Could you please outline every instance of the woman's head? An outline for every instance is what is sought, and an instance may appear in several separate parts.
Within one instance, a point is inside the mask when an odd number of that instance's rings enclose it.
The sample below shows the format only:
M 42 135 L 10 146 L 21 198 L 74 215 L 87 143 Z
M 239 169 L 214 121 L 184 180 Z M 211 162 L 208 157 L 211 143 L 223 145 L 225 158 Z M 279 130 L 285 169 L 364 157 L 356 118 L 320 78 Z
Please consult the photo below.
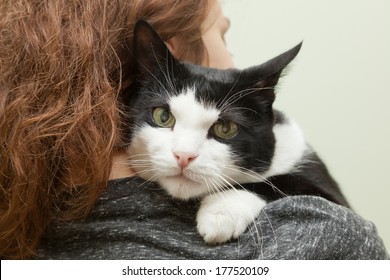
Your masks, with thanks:
M 202 25 L 197 30 L 194 39 L 196 39 L 196 44 L 192 45 L 190 41 L 181 40 L 181 36 L 176 36 L 165 38 L 163 37 L 172 53 L 179 59 L 184 59 L 210 67 L 221 68 L 229 68 L 233 67 L 233 64 L 231 56 L 226 47 L 224 36 L 229 28 L 230 24 L 229 20 L 223 15 L 219 1 L 215 0 L 208 1 L 207 17 L 203 17 Z M 197 57 L 191 56 L 191 52 L 197 51 L 197 49 L 201 51 Z
M 67 219 L 85 216 L 104 187 L 110 172 L 114 148 L 120 141 L 120 115 L 118 96 L 122 88 L 132 83 L 132 59 L 131 52 L 132 32 L 136 19 L 142 18 L 150 22 L 168 44 L 179 48 L 176 53 L 180 58 L 199 63 L 207 63 L 206 49 L 202 37 L 202 27 L 215 0 L 95 0 L 91 1 L 73 0 L 44 1 L 39 0 L 0 1 L 0 137 L 0 256 L 4 258 L 19 258 L 31 255 L 46 225 L 54 219 Z

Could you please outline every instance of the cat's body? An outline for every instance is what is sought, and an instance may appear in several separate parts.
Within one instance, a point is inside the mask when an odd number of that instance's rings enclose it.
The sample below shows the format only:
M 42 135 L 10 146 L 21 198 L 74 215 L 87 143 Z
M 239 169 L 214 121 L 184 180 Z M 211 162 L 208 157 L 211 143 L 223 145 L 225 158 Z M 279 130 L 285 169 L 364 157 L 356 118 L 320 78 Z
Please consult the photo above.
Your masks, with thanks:
M 336 183 L 329 174 L 325 166 L 306 142 L 301 131 L 296 123 L 271 107 L 275 98 L 274 88 L 283 69 L 299 53 L 300 45 L 281 55 L 259 66 L 243 70 L 230 69 L 226 70 L 211 69 L 177 61 L 170 53 L 156 33 L 144 22 L 140 22 L 135 29 L 135 47 L 139 61 L 140 76 L 138 82 L 125 100 L 130 112 L 129 151 L 130 163 L 138 175 L 144 179 L 157 182 L 173 197 L 181 199 L 199 198 L 202 202 L 197 216 L 198 230 L 207 243 L 220 243 L 239 236 L 255 218 L 267 202 L 289 195 L 317 195 L 346 206 L 348 206 Z

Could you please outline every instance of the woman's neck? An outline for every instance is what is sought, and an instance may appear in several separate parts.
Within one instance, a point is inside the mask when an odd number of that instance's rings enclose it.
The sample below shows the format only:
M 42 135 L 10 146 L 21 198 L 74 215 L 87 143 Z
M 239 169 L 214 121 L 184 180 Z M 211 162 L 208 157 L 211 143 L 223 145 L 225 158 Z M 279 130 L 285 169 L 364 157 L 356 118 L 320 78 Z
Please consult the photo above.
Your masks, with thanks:
M 114 155 L 112 168 L 111 171 L 109 179 L 111 180 L 116 179 L 134 176 L 134 173 L 129 164 L 128 156 L 125 150 L 118 150 Z

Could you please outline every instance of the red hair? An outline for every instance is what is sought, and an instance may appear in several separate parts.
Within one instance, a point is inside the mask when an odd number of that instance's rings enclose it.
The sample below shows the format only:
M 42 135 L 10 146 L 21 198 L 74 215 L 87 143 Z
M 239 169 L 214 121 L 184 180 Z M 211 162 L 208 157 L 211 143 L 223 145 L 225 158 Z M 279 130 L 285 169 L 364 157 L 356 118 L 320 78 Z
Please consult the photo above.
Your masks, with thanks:
M 137 18 L 143 18 L 150 22 L 166 40 L 176 35 L 188 47 L 182 50 L 183 57 L 194 62 L 201 62 L 205 56 L 200 27 L 207 15 L 209 0 L 163 0 L 61 0 L 53 1 L 31 0 L 13 0 L 0 2 L 0 226 L 0 257 L 5 258 L 27 258 L 32 256 L 47 225 L 53 220 L 82 218 L 87 215 L 106 184 L 111 170 L 114 148 L 121 140 L 120 128 L 121 114 L 118 96 L 122 88 L 132 83 L 132 73 L 121 70 L 135 64 L 128 49 L 132 44 L 132 31 Z

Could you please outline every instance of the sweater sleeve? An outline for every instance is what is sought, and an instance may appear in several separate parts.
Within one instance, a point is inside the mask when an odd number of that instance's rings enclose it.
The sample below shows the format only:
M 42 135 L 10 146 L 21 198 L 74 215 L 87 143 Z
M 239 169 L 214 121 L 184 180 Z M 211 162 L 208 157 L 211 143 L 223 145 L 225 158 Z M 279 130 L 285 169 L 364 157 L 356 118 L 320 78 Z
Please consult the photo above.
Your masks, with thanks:
M 368 259 L 389 259 L 389 256 L 380 237 L 373 223 L 367 221 L 349 209 L 335 204 L 319 197 L 307 196 L 296 196 L 281 199 L 269 204 L 264 208 L 257 221 L 248 232 L 252 235 L 257 234 L 261 236 L 259 244 L 254 246 L 258 249 L 256 257 L 260 259 Z

